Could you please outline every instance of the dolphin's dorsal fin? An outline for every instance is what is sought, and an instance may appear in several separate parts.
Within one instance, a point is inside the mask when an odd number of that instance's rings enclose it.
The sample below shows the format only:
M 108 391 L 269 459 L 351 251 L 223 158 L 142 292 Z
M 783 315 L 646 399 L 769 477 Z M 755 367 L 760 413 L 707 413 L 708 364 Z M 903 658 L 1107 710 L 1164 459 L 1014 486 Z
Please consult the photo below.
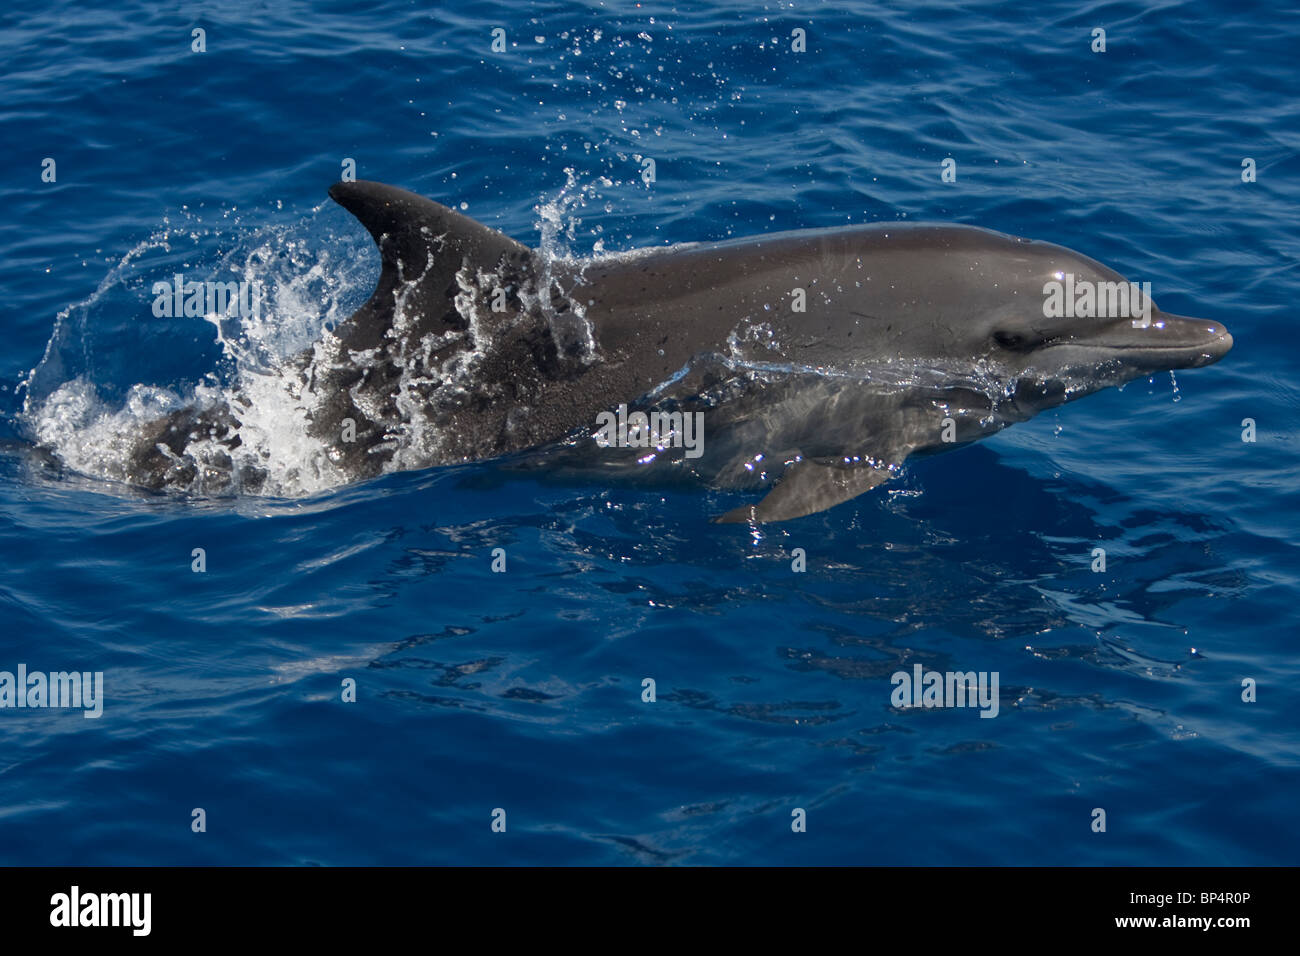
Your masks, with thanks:
M 888 468 L 863 465 L 844 467 L 806 460 L 790 466 L 775 486 L 758 504 L 739 507 L 715 519 L 717 523 L 770 522 L 789 520 L 822 511 L 851 499 L 887 481 L 893 474 Z
M 335 334 L 351 349 L 368 349 L 381 345 L 391 324 L 399 292 L 412 325 L 405 334 L 440 333 L 466 325 L 451 300 L 461 291 L 456 276 L 467 265 L 483 272 L 501 271 L 504 287 L 532 273 L 532 252 L 523 244 L 449 208 L 411 192 L 380 183 L 361 180 L 337 183 L 328 190 L 332 198 L 355 216 L 374 238 L 382 257 L 382 272 L 374 294 Z

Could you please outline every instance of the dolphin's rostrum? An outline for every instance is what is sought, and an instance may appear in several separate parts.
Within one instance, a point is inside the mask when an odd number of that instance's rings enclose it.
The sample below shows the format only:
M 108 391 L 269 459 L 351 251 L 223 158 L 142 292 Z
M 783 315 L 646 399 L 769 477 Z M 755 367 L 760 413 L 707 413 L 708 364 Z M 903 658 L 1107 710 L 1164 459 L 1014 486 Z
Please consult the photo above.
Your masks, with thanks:
M 1130 287 L 1120 274 L 1067 248 L 963 225 L 881 224 L 659 248 L 581 261 L 548 257 L 449 208 L 395 187 L 359 181 L 337 183 L 329 193 L 368 229 L 382 253 L 382 274 L 370 299 L 293 365 L 295 385 L 311 403 L 309 430 L 348 479 L 533 450 L 529 458 L 556 467 L 683 474 L 719 487 L 771 486 L 765 498 L 724 515 L 722 521 L 779 521 L 822 511 L 886 481 L 909 455 L 945 450 L 1107 386 L 1156 372 L 1211 364 L 1232 348 L 1230 333 L 1215 321 L 1170 315 L 1143 298 L 1142 314 L 1048 316 L 1046 288 L 1067 278 L 1072 287 Z M 239 445 L 238 402 L 231 407 L 180 412 L 159 423 L 137 444 L 131 480 L 148 487 L 192 486 L 197 473 L 256 488 L 256 468 L 238 468 L 211 449 Z M 702 454 L 690 458 L 674 447 L 600 448 L 592 439 L 598 418 L 618 406 L 702 416 Z

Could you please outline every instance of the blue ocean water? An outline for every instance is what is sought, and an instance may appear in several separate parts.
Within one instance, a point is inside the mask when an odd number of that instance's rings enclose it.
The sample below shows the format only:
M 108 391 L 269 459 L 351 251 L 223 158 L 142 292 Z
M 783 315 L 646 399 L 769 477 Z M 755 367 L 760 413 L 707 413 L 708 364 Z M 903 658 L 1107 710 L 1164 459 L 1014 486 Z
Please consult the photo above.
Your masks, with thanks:
M 131 1 L 0 12 L 0 289 L 0 440 L 0 669 L 103 671 L 104 712 L 0 709 L 0 861 L 9 864 L 446 864 L 461 863 L 1296 864 L 1300 729 L 1297 384 L 1293 305 L 1300 299 L 1298 11 L 1260 3 L 595 3 L 208 3 L 165 12 Z M 202 499 L 138 493 L 110 479 L 118 440 L 158 396 L 215 386 L 306 343 L 369 296 L 379 261 L 365 232 L 324 194 L 350 158 L 359 175 L 421 192 L 529 243 L 575 254 L 891 219 L 965 222 L 1063 244 L 1152 283 L 1161 308 L 1225 322 L 1237 345 L 1221 364 L 1105 391 L 952 453 L 909 462 L 899 480 L 829 512 L 757 530 L 708 522 L 742 498 L 710 489 L 655 489 L 521 475 L 494 463 L 401 473 L 338 488 L 295 469 L 292 435 L 272 408 L 262 426 L 283 457 L 285 495 Z M 178 272 L 199 277 L 264 275 L 275 297 L 237 356 L 204 320 L 154 318 L 149 286 Z M 1000 712 L 891 709 L 891 674 L 914 667 L 1000 673 Z

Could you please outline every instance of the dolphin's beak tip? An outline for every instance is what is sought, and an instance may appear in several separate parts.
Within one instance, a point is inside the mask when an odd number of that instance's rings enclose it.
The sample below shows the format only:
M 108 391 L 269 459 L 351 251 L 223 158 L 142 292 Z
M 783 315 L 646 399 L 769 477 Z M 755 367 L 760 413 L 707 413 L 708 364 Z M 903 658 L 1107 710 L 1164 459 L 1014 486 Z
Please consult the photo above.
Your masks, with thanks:
M 1205 331 L 1211 338 L 1202 346 L 1197 357 L 1191 367 L 1198 368 L 1214 364 L 1226 356 L 1234 346 L 1234 338 L 1222 324 L 1211 322 Z
M 1162 334 L 1172 336 L 1175 341 L 1169 344 L 1182 349 L 1186 356 L 1183 367 L 1198 368 L 1213 364 L 1227 355 L 1234 345 L 1234 338 L 1222 323 L 1213 320 L 1163 313 L 1159 327 Z
M 1209 360 L 1205 364 L 1213 364 L 1227 355 L 1231 350 L 1235 344 L 1232 334 L 1220 325 L 1219 328 L 1223 330 L 1211 343 L 1214 349 L 1210 354 Z

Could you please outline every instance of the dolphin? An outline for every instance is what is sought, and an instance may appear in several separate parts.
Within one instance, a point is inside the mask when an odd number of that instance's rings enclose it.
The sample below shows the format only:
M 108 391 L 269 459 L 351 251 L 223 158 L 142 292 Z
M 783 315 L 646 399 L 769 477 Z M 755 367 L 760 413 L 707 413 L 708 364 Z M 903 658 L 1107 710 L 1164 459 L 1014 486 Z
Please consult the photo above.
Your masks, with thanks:
M 582 260 L 548 256 L 432 200 L 392 186 L 359 180 L 334 184 L 329 194 L 370 231 L 383 263 L 374 294 L 314 347 L 289 362 L 294 390 L 310 409 L 307 431 L 337 468 L 353 481 L 392 471 L 529 453 L 535 463 L 631 474 L 657 469 L 717 487 L 767 489 L 761 500 L 730 511 L 717 519 L 725 522 L 782 522 L 841 504 L 893 477 L 908 456 L 943 452 L 1105 387 L 1169 369 L 1195 368 L 1217 362 L 1234 342 L 1224 325 L 1165 312 L 1120 273 L 1065 247 L 966 225 L 895 222 L 667 246 Z M 192 483 L 198 472 L 256 489 L 257 468 L 238 464 L 240 400 L 207 409 L 185 409 L 155 423 L 136 441 L 129 475 L 146 488 Z M 599 448 L 592 439 L 601 415 L 662 413 L 673 417 L 668 439 Z M 676 422 L 699 421 L 696 458 L 674 443 L 680 437 Z M 1088 308 L 1048 289 L 1096 289 Z

